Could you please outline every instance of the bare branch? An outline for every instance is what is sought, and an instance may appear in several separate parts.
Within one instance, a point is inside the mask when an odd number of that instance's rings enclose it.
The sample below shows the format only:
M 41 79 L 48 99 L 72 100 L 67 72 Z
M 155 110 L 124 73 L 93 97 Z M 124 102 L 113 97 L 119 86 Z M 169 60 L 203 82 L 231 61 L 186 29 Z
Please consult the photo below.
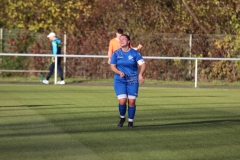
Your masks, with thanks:
M 196 16 L 191 10 L 188 5 L 185 1 L 186 0 L 182 0 L 183 4 L 184 5 L 186 9 L 192 17 L 194 21 L 200 28 L 205 34 L 208 34 L 208 32 L 199 22 Z

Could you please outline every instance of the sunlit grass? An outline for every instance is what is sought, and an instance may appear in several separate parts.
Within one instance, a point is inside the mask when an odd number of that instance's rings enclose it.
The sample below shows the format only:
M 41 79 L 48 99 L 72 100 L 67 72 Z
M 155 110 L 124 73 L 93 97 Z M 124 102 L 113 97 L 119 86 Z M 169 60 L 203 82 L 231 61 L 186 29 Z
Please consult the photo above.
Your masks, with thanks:
M 240 150 L 240 108 L 239 89 L 193 88 L 175 88 L 149 87 L 141 86 L 139 92 L 139 96 L 137 100 L 137 110 L 134 123 L 135 129 L 129 129 L 126 122 L 123 128 L 117 128 L 118 115 L 117 101 L 112 86 L 55 85 L 27 84 L 0 84 L 0 159 L 14 160 L 21 159 L 27 160 L 38 159 L 60 160 L 65 159 L 98 159 L 107 160 L 134 159 L 138 160 L 153 159 L 162 159 L 166 160 L 179 159 L 183 160 L 202 159 L 207 159 L 216 160 L 223 159 L 234 160 L 240 157 L 239 148 Z

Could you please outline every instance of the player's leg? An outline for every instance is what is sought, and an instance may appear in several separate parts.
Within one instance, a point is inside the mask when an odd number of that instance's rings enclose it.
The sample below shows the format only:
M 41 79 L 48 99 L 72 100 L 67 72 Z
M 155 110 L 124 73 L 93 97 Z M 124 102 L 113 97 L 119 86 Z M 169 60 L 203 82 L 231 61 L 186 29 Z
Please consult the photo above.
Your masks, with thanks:
M 44 85 L 45 84 L 49 84 L 49 80 L 54 70 L 55 64 L 56 63 L 51 63 L 51 65 L 49 67 L 49 72 L 46 78 L 46 80 L 43 80 Z
M 126 119 L 125 117 L 126 111 L 127 93 L 126 95 L 126 84 L 118 81 L 116 80 L 114 80 L 114 89 L 119 102 L 118 107 L 119 108 L 120 120 L 118 124 L 119 127 L 122 127 Z
M 119 99 L 120 97 L 122 95 L 118 96 L 119 101 L 118 108 L 119 108 L 120 120 L 117 126 L 122 127 L 124 123 L 126 120 L 125 116 L 126 112 L 126 108 L 128 108 L 126 106 L 127 98 L 125 98 L 121 97 L 121 99 Z M 126 97 L 125 95 L 124 97 Z
M 139 85 L 138 83 L 134 83 L 132 84 L 128 84 L 127 91 L 128 89 L 128 127 L 133 128 L 133 123 L 136 111 L 136 99 L 138 95 L 138 91 Z
M 61 65 L 61 57 L 58 57 L 58 61 L 57 68 L 61 79 L 62 80 L 56 83 L 60 84 L 65 84 L 64 78 L 63 75 L 63 71 Z
M 50 67 L 49 68 L 49 72 L 46 79 L 49 80 L 51 76 L 54 71 L 55 65 L 55 63 L 51 63 Z

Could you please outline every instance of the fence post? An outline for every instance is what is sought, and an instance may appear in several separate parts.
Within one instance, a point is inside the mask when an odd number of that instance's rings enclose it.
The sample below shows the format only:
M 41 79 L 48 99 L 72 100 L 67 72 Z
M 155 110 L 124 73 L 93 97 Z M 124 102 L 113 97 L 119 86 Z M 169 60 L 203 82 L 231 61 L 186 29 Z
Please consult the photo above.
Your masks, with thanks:
M 197 81 L 198 77 L 197 73 L 198 69 L 198 59 L 196 57 L 195 62 L 195 88 L 197 88 Z
M 54 73 L 54 84 L 57 84 L 57 62 L 58 64 L 57 59 L 58 61 L 57 57 L 58 59 L 57 55 L 57 53 L 54 58 L 55 62 Z
M 190 34 L 189 45 L 190 56 L 191 58 L 192 50 L 192 34 Z
M 3 28 L 0 28 L 0 44 L 1 48 L 0 51 L 3 52 Z M 0 68 L 2 64 L 2 58 L 0 58 Z M 1 72 L 0 71 L 0 73 L 1 73 Z
M 67 44 L 66 46 L 67 40 L 66 31 L 64 31 L 64 46 L 63 50 L 64 54 L 64 56 L 63 60 L 64 58 L 63 63 L 64 67 L 63 70 L 64 78 L 66 74 L 66 55 L 65 57 L 66 53 L 66 48 Z
M 0 42 L 1 48 L 1 52 L 3 52 L 3 28 L 1 28 L 0 31 Z
M 191 59 L 192 51 L 192 34 L 190 34 L 189 41 L 189 56 Z M 191 71 L 192 67 L 191 64 L 192 66 L 191 61 L 190 59 L 189 64 L 189 70 L 188 73 L 190 78 L 191 76 Z

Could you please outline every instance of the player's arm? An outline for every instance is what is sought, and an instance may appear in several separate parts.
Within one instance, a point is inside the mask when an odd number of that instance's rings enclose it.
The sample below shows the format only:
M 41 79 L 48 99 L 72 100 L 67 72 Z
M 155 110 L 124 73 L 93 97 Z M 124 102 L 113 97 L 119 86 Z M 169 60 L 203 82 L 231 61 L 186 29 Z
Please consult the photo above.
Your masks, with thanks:
M 120 75 L 120 77 L 124 77 L 125 74 L 117 69 L 116 64 L 111 64 L 110 67 L 111 65 L 111 70 L 115 73 Z
M 130 47 L 133 48 L 134 50 L 138 50 L 142 48 L 142 45 L 140 44 L 136 47 Z
M 113 49 L 112 42 L 111 39 L 109 43 L 108 54 L 108 64 L 110 64 L 110 61 L 113 54 Z
M 138 63 L 140 67 L 140 72 L 139 70 L 138 78 L 140 83 L 144 83 L 144 80 L 143 75 L 146 69 L 146 64 L 143 60 L 139 60 Z
M 113 72 L 120 75 L 120 77 L 124 77 L 125 74 L 119 70 L 117 68 L 116 63 L 117 65 L 117 60 L 116 53 L 114 52 L 110 60 L 110 67 Z
M 108 64 L 110 64 L 110 62 L 112 55 L 113 54 L 111 50 L 109 50 L 108 53 Z
M 53 52 L 52 62 L 55 62 L 55 56 L 57 53 L 57 43 L 54 41 L 52 41 L 52 54 Z

